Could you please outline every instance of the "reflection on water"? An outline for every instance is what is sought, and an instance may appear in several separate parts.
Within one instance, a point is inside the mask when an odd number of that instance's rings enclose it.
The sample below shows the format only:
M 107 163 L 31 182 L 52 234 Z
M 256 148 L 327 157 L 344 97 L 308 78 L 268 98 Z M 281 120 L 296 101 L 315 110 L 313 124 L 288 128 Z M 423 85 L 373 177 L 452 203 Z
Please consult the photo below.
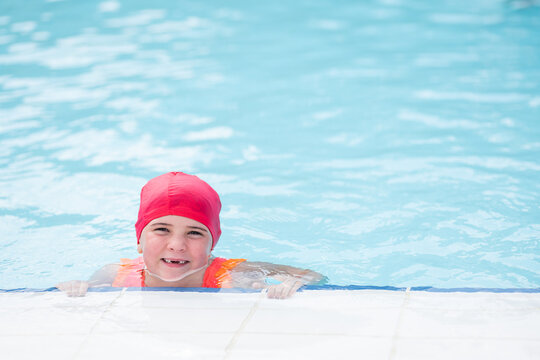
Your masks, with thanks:
M 63 279 L 84 278 L 104 263 L 135 255 L 134 225 L 139 189 L 148 178 L 171 169 L 197 173 L 222 194 L 224 235 L 215 254 L 309 267 L 324 273 L 336 284 L 526 287 L 540 287 L 539 239 L 540 105 L 540 8 L 533 2 L 478 2 L 371 1 L 336 4 L 329 1 L 251 3 L 242 1 L 197 3 L 158 1 L 150 3 L 139 1 L 77 2 L 73 1 L 20 3 L 11 0 L 0 4 L 0 162 L 1 288 L 47 287 Z

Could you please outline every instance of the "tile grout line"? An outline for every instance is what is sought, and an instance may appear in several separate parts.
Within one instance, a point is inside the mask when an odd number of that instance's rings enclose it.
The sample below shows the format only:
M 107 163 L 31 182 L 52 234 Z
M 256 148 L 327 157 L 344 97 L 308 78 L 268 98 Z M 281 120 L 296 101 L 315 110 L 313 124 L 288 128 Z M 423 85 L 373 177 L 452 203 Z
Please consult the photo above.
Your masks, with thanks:
M 233 336 L 225 348 L 225 354 L 223 359 L 225 360 L 230 359 L 233 348 L 236 346 L 238 339 L 257 310 L 262 299 L 266 297 L 266 291 L 262 291 L 261 294 L 251 308 L 249 313 L 244 319 L 237 330 L 233 335 Z
M 75 359 L 79 358 L 81 352 L 87 343 L 89 339 L 93 333 L 98 324 L 103 318 L 111 309 L 115 302 L 126 292 L 128 288 L 124 287 L 120 292 L 119 295 L 112 300 L 107 307 L 96 321 L 88 333 L 85 337 L 83 341 L 79 346 L 77 350 L 77 351 L 73 357 L 73 359 Z
M 393 336 L 392 337 L 391 347 L 388 359 L 391 360 L 395 359 L 396 354 L 397 342 L 399 335 L 399 334 L 401 327 L 402 319 L 404 310 L 408 304 L 410 298 L 410 294 L 411 288 L 407 287 L 405 292 L 405 296 L 403 302 L 401 306 L 396 325 Z

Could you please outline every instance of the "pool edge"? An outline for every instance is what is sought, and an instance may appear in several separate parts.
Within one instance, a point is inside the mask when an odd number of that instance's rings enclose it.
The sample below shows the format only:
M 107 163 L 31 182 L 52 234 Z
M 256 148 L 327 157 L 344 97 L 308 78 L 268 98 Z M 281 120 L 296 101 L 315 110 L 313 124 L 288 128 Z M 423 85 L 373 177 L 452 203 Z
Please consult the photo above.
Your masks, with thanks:
M 474 287 L 446 288 L 440 288 L 428 286 L 403 287 L 385 286 L 354 285 L 308 285 L 301 288 L 299 291 L 309 291 L 313 290 L 334 291 L 353 290 L 355 291 L 368 290 L 405 291 L 419 291 L 428 292 L 451 293 L 459 292 L 472 293 L 482 292 L 493 293 L 540 293 L 540 288 L 479 288 Z M 124 288 L 128 291 L 169 291 L 180 292 L 237 293 L 255 293 L 261 291 L 254 289 L 230 288 L 191 288 L 169 287 L 149 287 L 145 288 L 137 287 Z M 0 289 L 0 293 L 43 292 L 52 292 L 59 291 L 55 286 L 48 288 L 24 288 Z M 97 287 L 88 289 L 89 292 L 107 292 L 120 291 L 124 289 L 119 287 Z

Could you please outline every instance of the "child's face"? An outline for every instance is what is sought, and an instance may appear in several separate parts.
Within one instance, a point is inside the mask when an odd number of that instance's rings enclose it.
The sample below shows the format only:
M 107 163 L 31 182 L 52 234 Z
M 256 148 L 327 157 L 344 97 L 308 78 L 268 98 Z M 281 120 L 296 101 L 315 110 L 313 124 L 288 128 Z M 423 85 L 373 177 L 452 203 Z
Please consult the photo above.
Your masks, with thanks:
M 162 279 L 168 281 L 174 281 L 183 275 L 193 270 L 198 269 L 206 265 L 211 251 L 211 235 L 209 229 L 200 222 L 184 217 L 173 215 L 168 215 L 153 220 L 143 229 L 140 240 L 139 248 L 139 252 L 142 252 L 144 261 L 150 273 L 158 275 Z

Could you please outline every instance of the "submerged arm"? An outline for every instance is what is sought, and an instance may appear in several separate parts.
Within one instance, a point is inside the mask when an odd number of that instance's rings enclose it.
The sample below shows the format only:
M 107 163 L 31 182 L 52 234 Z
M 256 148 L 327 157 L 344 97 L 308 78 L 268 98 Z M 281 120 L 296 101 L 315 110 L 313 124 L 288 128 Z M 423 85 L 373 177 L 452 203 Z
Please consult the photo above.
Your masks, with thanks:
M 233 285 L 240 287 L 267 289 L 269 298 L 277 298 L 281 299 L 290 297 L 300 288 L 305 285 L 320 283 L 325 277 L 318 273 L 308 269 L 302 269 L 290 266 L 275 264 L 264 262 L 248 262 L 247 261 L 238 265 L 233 271 Z M 277 284 L 268 284 L 267 279 L 273 279 L 282 282 Z
M 93 274 L 89 280 L 89 287 L 95 287 L 112 286 L 117 274 L 119 268 L 119 264 L 107 264 L 98 270 Z
M 67 295 L 72 297 L 77 296 L 84 296 L 86 293 L 89 287 L 96 287 L 111 286 L 116 276 L 118 270 L 119 264 L 109 264 L 104 266 L 98 270 L 92 275 L 88 281 L 75 280 L 63 282 L 56 285 L 58 289 L 66 293 Z

